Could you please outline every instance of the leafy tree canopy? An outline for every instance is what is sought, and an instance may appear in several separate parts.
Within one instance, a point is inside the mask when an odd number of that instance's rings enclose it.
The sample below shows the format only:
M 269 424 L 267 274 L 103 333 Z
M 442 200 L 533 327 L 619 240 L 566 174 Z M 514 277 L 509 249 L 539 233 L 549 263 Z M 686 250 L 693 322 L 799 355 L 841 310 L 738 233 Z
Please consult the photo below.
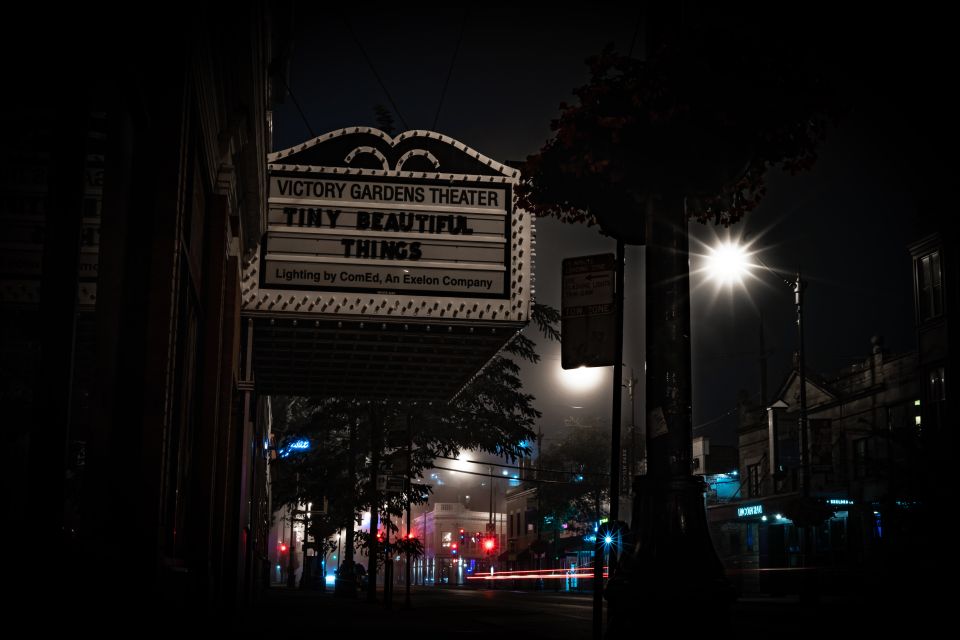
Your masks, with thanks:
M 574 105 L 560 104 L 561 114 L 552 124 L 554 135 L 538 153 L 528 157 L 519 193 L 521 206 L 540 215 L 553 215 L 566 222 L 599 223 L 604 232 L 637 243 L 645 211 L 662 197 L 685 196 L 690 217 L 729 226 L 758 204 L 765 191 L 764 175 L 771 166 L 794 172 L 809 168 L 816 158 L 816 144 L 823 137 L 829 115 L 837 113 L 827 71 L 829 53 L 815 50 L 815 33 L 802 20 L 776 22 L 755 11 L 748 16 L 736 15 L 728 8 L 684 3 L 683 19 L 655 15 L 646 62 L 618 53 L 610 46 L 588 60 L 591 80 L 574 92 L 578 99 Z
M 593 425 L 577 423 L 567 425 L 573 427 L 564 438 L 546 447 L 539 462 L 542 479 L 553 481 L 541 483 L 538 487 L 542 517 L 552 516 L 556 522 L 568 522 L 577 523 L 586 530 L 606 510 L 609 493 L 610 427 L 600 427 L 598 419 Z
M 449 403 L 368 402 L 349 398 L 275 398 L 274 422 L 279 440 L 277 449 L 287 454 L 272 462 L 274 506 L 312 502 L 319 505 L 326 495 L 330 511 L 318 518 L 334 531 L 346 525 L 377 501 L 390 515 L 401 515 L 408 502 L 419 505 L 428 499 L 430 486 L 414 483 L 406 493 L 377 494 L 371 490 L 371 411 L 375 409 L 382 432 L 380 439 L 381 475 L 391 466 L 404 469 L 394 474 L 405 475 L 407 423 L 410 419 L 411 452 L 410 476 L 420 478 L 438 456 L 456 457 L 464 449 L 483 451 L 514 460 L 527 453 L 522 444 L 534 437 L 533 427 L 540 413 L 534 406 L 534 397 L 523 391 L 517 358 L 535 362 L 540 359 L 530 338 L 520 333 Z M 558 338 L 559 312 L 549 307 L 535 303 L 531 316 L 536 326 L 549 338 Z M 312 443 L 307 450 L 285 450 L 288 444 L 304 437 Z M 351 427 L 354 432 L 354 477 L 349 472 Z

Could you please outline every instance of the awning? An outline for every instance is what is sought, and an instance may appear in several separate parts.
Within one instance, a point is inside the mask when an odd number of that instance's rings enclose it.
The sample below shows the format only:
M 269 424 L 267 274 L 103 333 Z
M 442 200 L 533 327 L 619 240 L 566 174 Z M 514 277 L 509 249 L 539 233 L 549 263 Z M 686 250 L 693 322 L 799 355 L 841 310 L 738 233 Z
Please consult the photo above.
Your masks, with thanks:
M 524 325 L 499 323 L 494 326 L 477 324 L 362 321 L 326 319 L 282 319 L 257 317 L 253 319 L 255 387 L 259 392 L 267 394 L 310 395 L 438 401 L 450 400 Z

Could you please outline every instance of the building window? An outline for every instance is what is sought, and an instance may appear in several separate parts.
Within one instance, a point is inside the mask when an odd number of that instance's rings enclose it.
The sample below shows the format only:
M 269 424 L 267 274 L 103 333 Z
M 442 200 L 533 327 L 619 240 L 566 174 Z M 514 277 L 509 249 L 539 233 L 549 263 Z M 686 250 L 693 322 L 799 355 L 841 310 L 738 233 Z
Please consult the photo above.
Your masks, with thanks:
M 925 321 L 942 315 L 942 284 L 941 261 L 939 251 L 935 251 L 918 259 L 916 263 L 917 267 L 918 309 L 920 320 Z
M 761 493 L 761 484 L 760 463 L 748 465 L 747 469 L 748 487 L 748 491 L 749 497 L 758 497 Z

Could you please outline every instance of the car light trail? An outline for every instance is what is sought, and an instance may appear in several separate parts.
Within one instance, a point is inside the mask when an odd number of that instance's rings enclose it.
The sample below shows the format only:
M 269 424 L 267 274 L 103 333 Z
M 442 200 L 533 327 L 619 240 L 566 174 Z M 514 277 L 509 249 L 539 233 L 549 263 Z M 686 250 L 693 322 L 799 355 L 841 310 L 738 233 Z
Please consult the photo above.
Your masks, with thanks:
M 551 570 L 532 570 L 501 572 L 490 575 L 473 576 L 466 578 L 469 580 L 534 580 L 541 579 L 545 580 L 554 579 L 591 579 L 594 577 L 593 568 L 588 567 L 584 567 L 571 572 Z M 604 567 L 603 578 L 609 577 L 607 570 L 608 568 Z

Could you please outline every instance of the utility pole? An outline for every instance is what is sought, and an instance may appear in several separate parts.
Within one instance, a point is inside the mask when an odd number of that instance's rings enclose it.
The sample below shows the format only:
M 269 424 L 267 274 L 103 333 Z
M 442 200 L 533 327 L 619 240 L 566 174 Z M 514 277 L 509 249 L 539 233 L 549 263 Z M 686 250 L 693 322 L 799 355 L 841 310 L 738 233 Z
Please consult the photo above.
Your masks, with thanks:
M 798 363 L 800 416 L 799 418 L 801 468 L 801 495 L 806 499 L 809 495 L 809 435 L 807 430 L 805 352 L 803 322 L 803 295 L 806 284 L 801 278 L 799 269 L 793 287 L 795 296 L 796 316 L 796 321 L 798 336 Z
M 760 406 L 766 410 L 768 398 L 767 377 L 767 355 L 765 343 L 763 315 L 761 311 L 760 316 L 759 338 L 760 342 L 760 357 L 759 361 L 760 367 Z

